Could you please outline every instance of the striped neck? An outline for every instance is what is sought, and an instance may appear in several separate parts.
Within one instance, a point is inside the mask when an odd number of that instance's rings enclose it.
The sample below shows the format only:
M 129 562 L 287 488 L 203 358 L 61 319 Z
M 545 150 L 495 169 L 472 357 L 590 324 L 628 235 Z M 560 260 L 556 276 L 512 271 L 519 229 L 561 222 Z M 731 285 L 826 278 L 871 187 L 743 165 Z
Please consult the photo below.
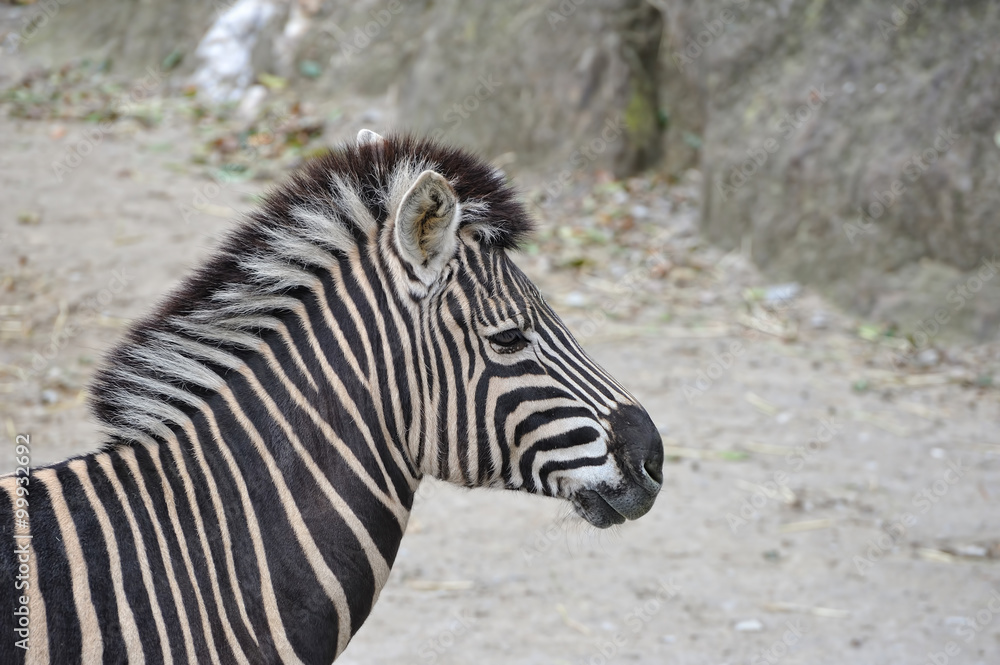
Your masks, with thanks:
M 330 654 L 339 653 L 366 618 L 387 579 L 405 528 L 419 478 L 410 461 L 405 441 L 437 429 L 426 415 L 420 385 L 415 392 L 389 388 L 414 382 L 395 373 L 423 356 L 414 341 L 417 333 L 397 295 L 381 286 L 380 266 L 357 252 L 309 275 L 309 282 L 278 296 L 268 296 L 273 309 L 253 312 L 254 330 L 202 308 L 133 335 L 115 356 L 121 361 L 109 375 L 118 380 L 121 432 L 109 451 L 136 446 L 170 455 L 166 465 L 182 469 L 177 495 L 193 491 L 199 505 L 191 510 L 226 534 L 245 524 L 244 542 L 253 546 L 261 570 L 268 569 L 275 596 L 288 594 L 328 611 L 298 622 L 280 622 L 286 627 L 300 623 L 303 634 L 331 636 Z M 291 567 L 271 553 L 296 542 L 299 562 Z M 142 431 L 128 425 L 128 405 L 140 406 Z M 198 391 L 168 383 L 169 377 L 182 375 L 198 385 Z

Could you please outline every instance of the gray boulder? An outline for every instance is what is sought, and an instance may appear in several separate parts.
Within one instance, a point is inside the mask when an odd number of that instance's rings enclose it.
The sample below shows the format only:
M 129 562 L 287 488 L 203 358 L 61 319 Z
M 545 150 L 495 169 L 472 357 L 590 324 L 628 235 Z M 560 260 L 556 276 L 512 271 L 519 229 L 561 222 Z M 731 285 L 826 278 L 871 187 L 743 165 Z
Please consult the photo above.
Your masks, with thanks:
M 995 45 L 1000 26 L 1000 8 L 989 2 L 932 3 L 909 0 L 892 5 L 868 1 L 838 3 L 813 0 L 761 3 L 744 0 L 726 3 L 661 0 L 668 22 L 663 59 L 664 77 L 679 76 L 701 92 L 703 115 L 701 165 L 704 172 L 703 231 L 714 241 L 728 247 L 750 244 L 754 260 L 777 279 L 794 279 L 814 285 L 851 308 L 913 331 L 942 309 L 949 319 L 937 334 L 944 337 L 967 333 L 978 339 L 997 338 L 1000 321 L 1000 283 L 985 266 L 1000 250 L 1000 50 Z M 987 280 L 969 299 L 948 295 L 968 282 L 978 285 L 980 269 Z

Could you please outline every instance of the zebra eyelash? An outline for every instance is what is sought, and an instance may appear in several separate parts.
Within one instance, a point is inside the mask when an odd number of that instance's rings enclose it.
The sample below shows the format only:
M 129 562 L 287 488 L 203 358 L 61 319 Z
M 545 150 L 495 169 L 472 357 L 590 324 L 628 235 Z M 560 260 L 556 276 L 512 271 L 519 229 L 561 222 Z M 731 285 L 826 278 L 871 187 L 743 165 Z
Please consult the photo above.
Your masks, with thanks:
M 511 354 L 516 353 L 524 349 L 530 345 L 530 340 L 520 328 L 510 328 L 487 337 L 495 352 L 503 354 Z

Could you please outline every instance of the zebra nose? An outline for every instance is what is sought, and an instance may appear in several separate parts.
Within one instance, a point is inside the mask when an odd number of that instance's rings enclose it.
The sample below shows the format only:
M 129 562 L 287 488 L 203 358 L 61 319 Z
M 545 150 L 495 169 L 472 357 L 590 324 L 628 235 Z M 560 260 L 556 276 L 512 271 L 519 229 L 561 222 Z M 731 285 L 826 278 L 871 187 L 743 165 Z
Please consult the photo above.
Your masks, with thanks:
M 627 405 L 617 409 L 610 417 L 612 446 L 616 455 L 629 475 L 643 488 L 654 495 L 658 492 L 663 482 L 663 451 L 662 440 L 658 430 L 645 410 L 639 406 Z

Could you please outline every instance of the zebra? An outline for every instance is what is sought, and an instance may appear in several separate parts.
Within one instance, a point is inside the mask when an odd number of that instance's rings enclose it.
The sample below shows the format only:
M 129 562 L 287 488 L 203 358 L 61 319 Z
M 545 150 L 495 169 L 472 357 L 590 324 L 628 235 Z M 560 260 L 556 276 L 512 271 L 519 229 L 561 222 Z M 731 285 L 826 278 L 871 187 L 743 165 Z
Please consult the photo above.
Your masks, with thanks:
M 383 136 L 362 129 L 357 138 L 304 165 L 231 231 L 219 250 L 148 317 L 135 323 L 102 364 L 90 389 L 90 405 L 107 436 L 102 449 L 18 476 L 0 477 L 0 569 L 3 573 L 0 662 L 330 663 L 342 653 L 371 610 L 390 574 L 420 480 L 427 475 L 463 486 L 511 489 L 568 500 L 584 521 L 603 529 L 649 512 L 662 484 L 662 440 L 648 413 L 624 387 L 588 357 L 536 288 L 507 255 L 529 238 L 533 223 L 504 174 L 470 152 L 406 134 Z M 23 600 L 29 605 L 28 639 L 15 645 L 21 620 L 9 611 Z M 27 502 L 28 525 L 14 526 L 20 497 Z

